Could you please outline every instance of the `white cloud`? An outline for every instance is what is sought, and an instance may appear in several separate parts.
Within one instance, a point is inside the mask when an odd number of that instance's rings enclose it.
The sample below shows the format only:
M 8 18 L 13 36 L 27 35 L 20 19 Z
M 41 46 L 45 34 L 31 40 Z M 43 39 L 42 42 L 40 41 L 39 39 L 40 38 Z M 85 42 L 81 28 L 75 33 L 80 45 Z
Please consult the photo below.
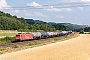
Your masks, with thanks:
M 61 15 L 57 15 L 59 16 L 56 16 L 56 18 L 63 18 L 65 17 Z
M 61 12 L 63 10 L 61 9 L 55 8 L 52 6 L 49 7 L 44 10 L 50 11 Z
M 29 13 L 25 10 L 24 11 L 26 16 L 30 16 L 39 17 L 49 17 L 45 15 L 44 14 L 39 12 Z
M 35 17 L 36 16 L 47 17 L 49 17 L 39 12 L 34 12 Z
M 6 0 L 0 0 L 0 10 L 7 9 L 12 9 L 10 5 L 7 4 Z
M 90 0 L 81 0 L 84 2 L 90 2 Z
M 77 7 L 78 9 L 82 11 L 83 9 L 83 7 Z
M 73 10 L 69 8 L 55 8 L 52 6 L 48 7 L 50 8 L 44 9 L 48 11 L 59 12 L 64 11 L 71 12 Z
M 76 3 L 74 2 L 79 3 L 82 5 L 90 5 L 90 0 L 61 0 L 64 2 L 71 3 Z M 84 8 L 82 7 L 77 7 L 78 9 L 82 11 Z
M 16 13 L 17 13 L 21 12 L 18 10 L 13 11 Z
M 30 2 L 32 3 L 28 3 L 27 6 L 36 7 L 41 7 L 41 5 L 35 2 Z
M 70 8 L 65 8 L 66 11 L 71 12 L 73 10 Z
M 65 2 L 90 2 L 90 0 L 62 0 Z
M 69 8 L 56 8 L 53 6 L 47 6 L 39 5 L 41 4 L 34 2 L 30 2 L 32 3 L 28 3 L 27 6 L 38 8 L 42 8 L 43 10 L 56 12 L 66 11 L 70 11 L 69 12 L 73 10 Z
M 25 13 L 25 16 L 35 16 L 33 14 L 29 13 L 25 10 L 22 11 Z
M 0 0 L 0 10 L 5 11 L 5 12 L 15 12 L 15 13 L 19 13 L 19 10 L 15 10 L 11 6 L 7 4 L 6 0 Z M 9 11 L 9 10 L 11 10 Z M 8 11 L 7 11 L 8 10 Z

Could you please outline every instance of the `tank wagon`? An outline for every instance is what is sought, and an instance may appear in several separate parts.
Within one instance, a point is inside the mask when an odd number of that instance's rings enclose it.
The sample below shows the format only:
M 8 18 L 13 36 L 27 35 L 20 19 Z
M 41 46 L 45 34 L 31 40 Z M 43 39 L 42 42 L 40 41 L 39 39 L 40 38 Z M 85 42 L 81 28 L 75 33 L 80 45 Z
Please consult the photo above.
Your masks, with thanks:
M 39 32 L 34 32 L 33 34 L 32 32 L 33 38 L 34 39 L 40 39 L 41 37 L 41 33 Z
M 60 32 L 38 32 L 26 33 L 17 34 L 15 38 L 15 40 L 19 41 L 22 40 L 30 40 L 33 39 L 31 40 L 37 39 L 50 38 L 62 36 L 71 34 L 73 32 L 71 31 L 62 31 Z
M 54 32 L 47 32 L 47 37 L 50 38 L 54 36 Z
M 47 38 L 47 32 L 40 32 L 41 34 L 41 38 Z
M 71 34 L 72 32 L 73 31 L 68 31 L 68 34 Z

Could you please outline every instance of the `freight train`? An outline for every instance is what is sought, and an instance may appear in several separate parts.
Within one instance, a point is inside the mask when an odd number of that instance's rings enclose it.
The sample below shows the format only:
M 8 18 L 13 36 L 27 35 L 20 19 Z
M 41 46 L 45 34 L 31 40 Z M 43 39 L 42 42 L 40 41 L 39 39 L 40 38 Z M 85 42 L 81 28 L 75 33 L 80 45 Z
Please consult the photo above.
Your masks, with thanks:
M 49 38 L 62 36 L 71 34 L 73 32 L 71 31 L 64 31 L 60 32 L 38 32 L 26 33 L 20 33 L 16 35 L 15 40 L 18 41 L 31 40 L 38 39 Z

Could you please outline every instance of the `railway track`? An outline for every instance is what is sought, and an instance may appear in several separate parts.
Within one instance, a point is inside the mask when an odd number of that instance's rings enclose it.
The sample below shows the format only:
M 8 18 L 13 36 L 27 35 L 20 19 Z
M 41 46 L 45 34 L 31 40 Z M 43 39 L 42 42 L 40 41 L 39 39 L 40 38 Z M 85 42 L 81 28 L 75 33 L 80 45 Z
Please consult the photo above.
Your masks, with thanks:
M 30 40 L 19 42 L 15 42 L 8 44 L 0 44 L 0 48 L 6 48 L 11 47 L 17 45 L 22 45 L 31 43 L 44 41 L 49 40 L 51 40 L 55 38 L 60 38 L 65 36 L 58 36 L 60 37 L 56 37 L 44 39 L 34 40 Z M 71 33 L 70 35 L 72 35 Z

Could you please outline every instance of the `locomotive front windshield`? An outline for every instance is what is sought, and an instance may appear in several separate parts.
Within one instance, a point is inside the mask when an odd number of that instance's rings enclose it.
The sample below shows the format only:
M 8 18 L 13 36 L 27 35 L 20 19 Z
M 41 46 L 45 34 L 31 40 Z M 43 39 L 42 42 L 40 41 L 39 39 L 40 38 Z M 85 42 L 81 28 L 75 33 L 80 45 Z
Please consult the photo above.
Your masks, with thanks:
M 20 35 L 16 35 L 16 37 L 20 37 Z

